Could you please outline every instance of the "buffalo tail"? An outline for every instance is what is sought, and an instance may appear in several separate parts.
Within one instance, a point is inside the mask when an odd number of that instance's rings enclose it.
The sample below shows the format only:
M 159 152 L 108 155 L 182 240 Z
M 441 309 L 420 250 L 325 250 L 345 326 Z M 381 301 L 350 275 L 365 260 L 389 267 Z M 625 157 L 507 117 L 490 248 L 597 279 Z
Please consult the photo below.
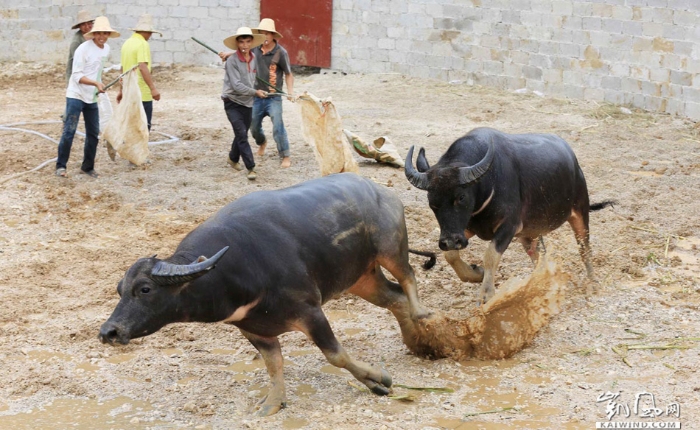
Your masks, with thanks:
M 614 205 L 618 203 L 617 201 L 613 200 L 607 200 L 597 203 L 591 204 L 589 208 L 590 211 L 597 211 L 609 206 L 614 208 Z
M 434 252 L 420 251 L 409 249 L 408 251 L 411 253 L 422 256 L 429 257 L 429 260 L 427 260 L 423 263 L 422 267 L 426 270 L 428 270 L 435 266 L 436 260 L 436 255 Z

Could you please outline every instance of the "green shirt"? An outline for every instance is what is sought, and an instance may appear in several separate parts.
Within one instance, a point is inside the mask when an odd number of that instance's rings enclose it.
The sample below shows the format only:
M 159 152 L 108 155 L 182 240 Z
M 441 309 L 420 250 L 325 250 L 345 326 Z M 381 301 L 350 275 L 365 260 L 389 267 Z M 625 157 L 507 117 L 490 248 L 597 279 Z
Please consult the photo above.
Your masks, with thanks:
M 72 73 L 74 54 L 76 50 L 82 43 L 86 41 L 81 31 L 79 29 L 74 35 L 71 41 L 69 52 L 68 60 L 66 70 L 66 81 L 69 80 Z
M 134 33 L 130 38 L 125 41 L 121 48 L 121 66 L 123 71 L 127 71 L 139 63 L 146 63 L 149 71 L 151 71 L 151 53 L 149 44 L 140 34 Z M 139 70 L 138 85 L 141 91 L 143 103 L 153 100 L 150 88 L 146 84 Z

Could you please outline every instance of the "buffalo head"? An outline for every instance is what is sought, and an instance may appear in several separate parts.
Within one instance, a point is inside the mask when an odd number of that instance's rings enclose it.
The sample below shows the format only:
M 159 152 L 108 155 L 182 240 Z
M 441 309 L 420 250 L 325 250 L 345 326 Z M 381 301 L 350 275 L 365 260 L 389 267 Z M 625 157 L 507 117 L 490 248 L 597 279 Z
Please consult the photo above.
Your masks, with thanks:
M 475 201 L 476 191 L 474 185 L 491 167 L 495 155 L 494 142 L 490 141 L 485 157 L 472 166 L 466 166 L 458 160 L 446 160 L 442 159 L 431 168 L 425 156 L 423 148 L 420 149 L 416 164 L 419 170 L 413 167 L 413 145 L 408 151 L 405 166 L 405 174 L 410 183 L 419 189 L 428 191 L 428 202 L 435 215 L 441 230 L 439 242 L 440 249 L 444 251 L 464 249 L 467 245 L 468 241 L 464 233 L 475 209 Z
M 229 247 L 227 246 L 210 258 L 200 257 L 190 264 L 180 265 L 169 263 L 152 257 L 140 259 L 127 270 L 123 279 L 118 283 L 117 290 L 120 300 L 112 315 L 101 327 L 98 337 L 102 343 L 116 344 L 114 343 L 128 344 L 131 339 L 145 336 L 154 333 L 167 324 L 187 320 L 187 311 L 179 294 L 183 285 L 203 275 L 213 268 L 220 258 L 225 254 Z

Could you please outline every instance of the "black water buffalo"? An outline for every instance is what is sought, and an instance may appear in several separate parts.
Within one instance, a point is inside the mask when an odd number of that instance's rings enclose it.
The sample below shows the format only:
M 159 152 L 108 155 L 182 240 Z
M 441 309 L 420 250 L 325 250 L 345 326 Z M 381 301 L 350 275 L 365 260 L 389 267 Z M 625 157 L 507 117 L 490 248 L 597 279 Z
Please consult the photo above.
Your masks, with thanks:
M 574 232 L 589 278 L 593 279 L 593 270 L 590 260 L 589 231 L 589 211 L 602 209 L 614 202 L 608 201 L 590 205 L 586 183 L 583 173 L 571 148 L 562 138 L 548 134 L 508 134 L 489 128 L 477 128 L 455 141 L 433 167 L 429 165 L 421 147 L 416 163 L 417 171 L 413 166 L 413 147 L 409 150 L 406 161 L 405 174 L 410 183 L 419 189 L 428 191 L 428 202 L 436 217 L 441 229 L 439 246 L 445 253 L 445 257 L 462 281 L 482 282 L 479 301 L 487 302 L 494 294 L 494 275 L 502 255 L 513 239 L 517 237 L 535 263 L 538 257 L 538 238 L 568 221 Z M 468 265 L 459 257 L 459 250 L 467 247 L 468 239 L 475 235 L 491 242 L 485 254 L 483 268 Z
M 102 342 L 127 344 L 131 339 L 148 335 L 173 322 L 225 322 L 235 325 L 263 356 L 272 383 L 269 392 L 258 404 L 258 415 L 269 415 L 277 412 L 286 402 L 283 374 L 283 358 L 277 336 L 288 331 L 302 331 L 317 345 L 331 364 L 347 370 L 376 394 L 387 395 L 392 382 L 386 371 L 353 359 L 337 341 L 321 308 L 322 304 L 347 290 L 377 305 L 390 309 L 399 320 L 404 336 L 406 327 L 402 322 L 417 320 L 430 314 L 418 301 L 415 276 L 408 259 L 408 242 L 402 203 L 392 191 L 354 174 L 344 173 L 313 180 L 283 190 L 254 192 L 227 205 L 187 235 L 179 245 L 173 255 L 163 260 L 154 257 L 140 259 L 127 270 L 117 289 L 121 298 L 113 313 L 100 329 L 99 337 Z M 382 272 L 382 267 L 395 277 L 400 285 L 387 280 Z

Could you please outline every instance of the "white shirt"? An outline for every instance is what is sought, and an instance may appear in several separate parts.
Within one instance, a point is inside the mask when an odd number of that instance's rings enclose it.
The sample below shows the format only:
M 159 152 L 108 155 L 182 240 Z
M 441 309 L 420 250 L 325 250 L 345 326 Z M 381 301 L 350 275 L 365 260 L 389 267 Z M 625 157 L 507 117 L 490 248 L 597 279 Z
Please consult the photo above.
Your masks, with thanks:
M 99 48 L 92 40 L 88 40 L 80 45 L 75 52 L 73 62 L 73 70 L 69 82 L 66 94 L 66 98 L 71 98 L 78 99 L 86 103 L 97 103 L 97 87 L 79 83 L 82 76 L 100 82 L 104 65 L 110 53 L 110 47 L 105 43 L 103 48 Z

